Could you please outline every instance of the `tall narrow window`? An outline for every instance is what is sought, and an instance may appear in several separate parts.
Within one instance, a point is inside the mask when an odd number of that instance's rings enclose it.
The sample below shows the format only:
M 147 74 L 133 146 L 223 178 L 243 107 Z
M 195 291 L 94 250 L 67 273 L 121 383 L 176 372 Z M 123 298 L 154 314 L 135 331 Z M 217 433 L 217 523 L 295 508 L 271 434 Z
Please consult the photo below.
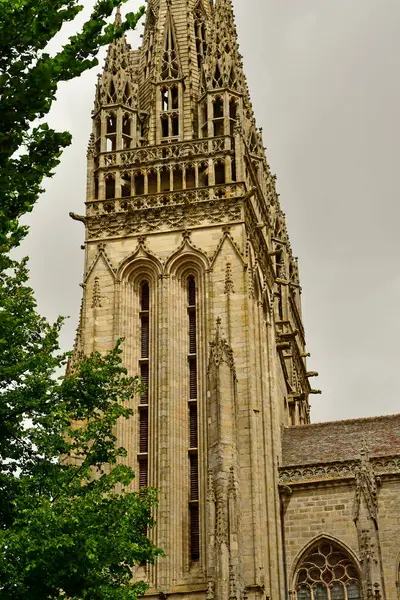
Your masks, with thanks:
M 196 283 L 194 277 L 190 276 L 187 281 L 188 340 L 189 386 L 189 397 L 188 401 L 189 407 L 189 520 L 190 532 L 189 536 L 190 550 L 190 558 L 192 562 L 198 561 L 200 557 L 200 529 L 199 506 L 199 479 L 198 456 L 198 405 L 197 401 L 198 395 L 197 368 L 197 314 L 196 291 Z
M 224 104 L 223 99 L 217 96 L 214 100 L 213 105 L 213 118 L 214 136 L 224 135 Z
M 115 177 L 113 174 L 109 174 L 111 175 L 106 176 L 106 199 L 114 199 L 115 197 L 116 186 L 115 185 Z
M 231 98 L 229 104 L 229 109 L 230 129 L 230 135 L 234 135 L 234 132 L 237 119 L 237 106 L 235 98 Z
M 166 26 L 166 31 L 164 43 L 164 49 L 161 68 L 161 80 L 172 79 L 176 79 L 179 75 L 179 66 L 175 40 L 175 35 L 173 29 L 172 20 L 170 19 Z
M 140 356 L 139 365 L 141 378 L 144 388 L 140 398 L 139 412 L 139 434 L 138 447 L 139 479 L 139 488 L 147 487 L 148 483 L 149 417 L 149 367 L 150 345 L 150 290 L 148 282 L 144 281 L 141 285 L 140 292 Z
M 160 90 L 161 96 L 161 109 L 162 111 L 160 116 L 161 122 L 161 135 L 163 139 L 168 138 L 175 138 L 179 136 L 179 110 L 180 106 L 179 89 L 175 83 L 174 85 L 162 87 Z
M 206 16 L 201 2 L 199 2 L 196 7 L 194 13 L 194 34 L 196 45 L 197 59 L 198 67 L 200 70 L 204 57 L 206 56 L 207 48 L 207 39 L 206 20 Z

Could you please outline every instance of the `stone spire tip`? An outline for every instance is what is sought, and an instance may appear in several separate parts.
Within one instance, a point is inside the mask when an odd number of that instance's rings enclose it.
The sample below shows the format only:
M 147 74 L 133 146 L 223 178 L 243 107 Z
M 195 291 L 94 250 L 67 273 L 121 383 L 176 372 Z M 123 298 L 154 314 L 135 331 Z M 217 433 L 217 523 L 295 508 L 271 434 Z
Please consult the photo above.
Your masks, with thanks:
M 122 23 L 121 9 L 121 5 L 120 4 L 117 6 L 115 20 L 115 25 L 120 26 Z

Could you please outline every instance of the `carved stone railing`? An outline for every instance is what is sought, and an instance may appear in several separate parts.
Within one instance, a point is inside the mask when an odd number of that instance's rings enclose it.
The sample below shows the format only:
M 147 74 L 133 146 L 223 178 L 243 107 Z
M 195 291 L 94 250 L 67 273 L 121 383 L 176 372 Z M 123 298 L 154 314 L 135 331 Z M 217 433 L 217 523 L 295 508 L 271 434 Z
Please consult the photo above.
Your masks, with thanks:
M 325 481 L 344 480 L 349 480 L 354 479 L 357 471 L 360 467 L 361 462 L 360 459 L 356 459 L 325 463 L 318 463 L 306 465 L 291 466 L 279 467 L 279 485 L 286 486 L 297 484 L 311 484 Z M 374 457 L 370 459 L 371 464 L 375 476 L 380 477 L 400 474 L 400 456 L 393 456 Z
M 110 215 L 120 213 L 150 210 L 169 207 L 190 205 L 205 202 L 214 202 L 220 200 L 227 200 L 237 198 L 245 195 L 246 189 L 244 183 L 233 183 L 203 188 L 191 189 L 165 192 L 151 195 L 145 195 L 128 198 L 112 199 L 99 201 L 99 200 L 87 203 L 87 217 L 95 217 L 103 215 Z
M 100 167 L 124 166 L 133 165 L 147 165 L 156 162 L 177 159 L 189 159 L 196 156 L 208 156 L 215 153 L 232 152 L 234 145 L 234 139 L 230 136 L 222 136 L 218 137 L 191 141 L 186 141 L 155 146 L 148 146 L 125 150 L 102 153 L 98 155 Z

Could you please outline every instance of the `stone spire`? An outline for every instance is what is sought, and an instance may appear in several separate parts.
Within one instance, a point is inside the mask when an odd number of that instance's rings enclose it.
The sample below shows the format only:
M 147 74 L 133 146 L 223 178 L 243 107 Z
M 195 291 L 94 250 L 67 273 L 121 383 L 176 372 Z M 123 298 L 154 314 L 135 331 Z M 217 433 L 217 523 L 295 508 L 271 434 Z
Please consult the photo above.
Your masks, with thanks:
M 103 106 L 119 104 L 123 104 L 130 107 L 136 106 L 137 100 L 136 83 L 130 57 L 131 49 L 124 34 L 121 38 L 112 41 L 109 46 L 103 72 L 99 77 L 96 93 L 95 102 L 95 112 Z M 122 24 L 122 18 L 119 5 L 115 17 L 114 25 L 117 27 Z
M 213 15 L 211 31 L 211 37 L 206 58 L 204 62 L 204 76 L 203 87 L 209 89 L 229 88 L 243 94 L 247 93 L 247 86 L 243 70 L 243 66 L 237 39 L 237 33 L 233 9 L 231 0 L 216 0 Z

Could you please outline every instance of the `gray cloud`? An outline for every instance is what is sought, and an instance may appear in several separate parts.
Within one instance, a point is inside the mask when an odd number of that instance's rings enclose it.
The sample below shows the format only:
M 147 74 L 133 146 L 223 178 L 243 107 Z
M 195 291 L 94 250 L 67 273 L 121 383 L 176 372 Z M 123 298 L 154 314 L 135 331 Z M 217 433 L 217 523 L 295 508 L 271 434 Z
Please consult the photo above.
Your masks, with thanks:
M 399 218 L 397 168 L 400 134 L 400 37 L 398 33 L 400 2 L 392 0 L 235 0 L 235 6 L 242 53 L 258 123 L 263 129 L 269 162 L 277 176 L 282 205 L 286 213 L 294 252 L 299 256 L 303 291 L 304 318 L 311 359 L 308 366 L 320 372 L 319 380 L 312 380 L 325 393 L 312 399 L 314 421 L 399 412 L 398 389 L 400 320 L 398 314 L 400 302 L 399 237 L 397 231 Z M 46 192 L 28 221 L 33 227 L 23 251 L 31 256 L 32 279 L 42 312 L 53 320 L 58 314 L 72 315 L 61 339 L 66 348 L 72 346 L 80 302 L 83 254 L 79 248 L 83 240 L 83 227 L 68 218 L 68 211 L 83 212 L 86 174 L 86 147 L 91 127 L 90 111 L 92 107 L 97 69 L 61 87 L 51 117 L 51 124 L 59 129 L 69 129 L 74 135 L 74 145 L 66 151 L 56 175 L 46 186 Z M 70 27 L 57 38 L 59 44 L 74 30 Z M 135 9 L 141 2 L 131 0 L 129 8 Z M 139 32 L 134 32 L 132 42 L 137 45 Z

